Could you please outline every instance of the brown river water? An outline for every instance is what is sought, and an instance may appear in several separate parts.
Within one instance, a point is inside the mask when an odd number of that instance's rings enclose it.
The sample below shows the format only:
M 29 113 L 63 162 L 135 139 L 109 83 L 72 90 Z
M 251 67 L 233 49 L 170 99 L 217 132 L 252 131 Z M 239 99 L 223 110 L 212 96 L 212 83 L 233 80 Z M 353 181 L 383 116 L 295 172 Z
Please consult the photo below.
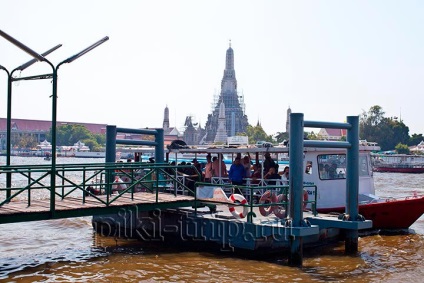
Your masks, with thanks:
M 93 231 L 91 224 L 91 217 L 76 218 L 0 225 L 0 282 L 384 282 L 421 282 L 424 275 L 424 216 L 414 223 L 408 233 L 393 235 L 373 235 L 359 238 L 359 252 L 355 255 L 344 255 L 344 242 L 332 246 L 304 252 L 303 267 L 288 267 L 286 255 L 257 256 L 253 253 L 241 255 L 230 252 L 215 251 L 209 248 L 207 244 L 189 247 L 181 247 L 171 243 L 145 242 L 100 236 Z M 380 196 L 404 197 L 410 195 L 415 191 L 419 194 L 424 194 L 424 174 L 374 173 L 376 194 Z M 35 164 L 45 162 L 42 158 L 12 158 L 12 164 Z M 100 160 L 63 158 L 59 158 L 58 163 L 102 162 Z M 0 161 L 4 165 L 4 156 Z

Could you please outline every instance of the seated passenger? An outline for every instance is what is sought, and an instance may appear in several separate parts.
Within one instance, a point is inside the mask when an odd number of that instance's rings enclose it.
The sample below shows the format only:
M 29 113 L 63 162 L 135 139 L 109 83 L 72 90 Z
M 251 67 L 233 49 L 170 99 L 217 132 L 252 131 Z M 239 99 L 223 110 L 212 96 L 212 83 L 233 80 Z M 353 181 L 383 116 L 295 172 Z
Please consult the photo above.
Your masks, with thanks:
M 337 164 L 335 163 L 331 163 L 333 164 L 329 167 L 328 171 L 329 177 L 330 179 L 334 179 L 338 178 L 337 168 Z
M 261 168 L 260 164 L 256 163 L 253 166 L 253 172 L 251 176 L 252 179 L 251 184 L 259 184 L 260 182 L 260 180 L 258 180 L 262 178 L 262 175 Z
M 283 171 L 281 177 L 282 181 L 282 185 L 288 185 L 289 181 L 289 166 L 286 166 Z
M 281 177 L 276 171 L 275 167 L 270 167 L 267 174 L 264 175 L 264 179 L 268 179 L 271 180 L 266 183 L 269 185 L 276 185 L 276 181 L 277 179 L 281 179 Z

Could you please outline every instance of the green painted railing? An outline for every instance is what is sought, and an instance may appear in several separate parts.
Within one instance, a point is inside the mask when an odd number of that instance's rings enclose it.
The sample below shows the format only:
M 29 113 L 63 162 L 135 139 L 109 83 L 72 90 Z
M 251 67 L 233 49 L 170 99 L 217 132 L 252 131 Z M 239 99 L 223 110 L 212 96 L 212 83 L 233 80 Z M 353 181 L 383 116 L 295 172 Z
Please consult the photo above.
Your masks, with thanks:
M 132 163 L 117 163 L 71 164 L 57 164 L 53 172 L 51 165 L 32 165 L 0 166 L 0 207 L 12 201 L 26 201 L 29 207 L 33 199 L 48 199 L 52 195 L 64 199 L 68 197 L 79 198 L 83 204 L 89 196 L 91 200 L 96 200 L 108 207 L 122 196 L 130 194 L 133 200 L 135 192 L 146 191 L 156 194 L 156 202 L 158 202 L 158 196 L 159 192 L 177 193 L 195 196 L 194 186 L 189 187 L 187 183 L 188 177 L 184 176 L 177 172 L 192 166 L 176 166 L 164 164 L 134 162 Z M 198 172 L 189 178 L 193 184 L 201 179 L 200 173 Z M 11 187 L 6 186 L 6 174 L 11 174 Z M 53 189 L 50 181 L 53 173 L 56 185 Z M 106 200 L 104 197 L 100 198 L 99 195 L 107 195 Z M 54 206 L 49 210 L 55 210 Z M 119 178 L 118 183 L 115 178 Z
M 248 207 L 249 211 L 247 217 L 248 222 L 253 222 L 253 217 L 257 217 L 254 211 L 254 207 L 282 207 L 287 213 L 289 204 L 289 185 L 270 185 L 262 186 L 258 185 L 242 186 L 235 186 L 230 183 L 215 184 L 198 182 L 196 186 L 220 188 L 225 192 L 227 196 L 234 193 L 240 193 L 247 198 L 247 203 L 243 204 L 237 202 L 233 203 L 235 207 Z M 310 204 L 312 213 L 315 217 L 317 214 L 316 208 L 317 198 L 317 186 L 313 184 L 304 184 L 304 189 L 311 188 L 313 189 L 313 199 L 308 198 L 308 200 L 303 202 L 305 205 Z M 262 195 L 269 190 L 273 193 L 271 194 L 279 195 L 281 194 L 285 196 L 281 201 L 261 203 L 259 201 Z M 202 203 L 207 203 L 218 204 L 223 202 L 216 199 L 216 201 L 212 200 L 208 201 L 201 200 Z

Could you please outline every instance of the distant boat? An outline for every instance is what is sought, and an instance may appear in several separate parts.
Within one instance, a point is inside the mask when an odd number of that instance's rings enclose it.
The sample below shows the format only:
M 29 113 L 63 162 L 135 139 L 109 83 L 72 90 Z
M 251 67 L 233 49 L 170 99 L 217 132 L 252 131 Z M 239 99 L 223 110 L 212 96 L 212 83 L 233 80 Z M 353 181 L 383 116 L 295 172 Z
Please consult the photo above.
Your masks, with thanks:
M 374 172 L 384 172 L 407 173 L 424 173 L 424 156 L 417 155 L 395 154 L 372 154 L 372 168 Z
M 105 152 L 101 152 L 83 151 L 75 151 L 74 153 L 74 157 L 81 158 L 105 158 L 106 155 Z

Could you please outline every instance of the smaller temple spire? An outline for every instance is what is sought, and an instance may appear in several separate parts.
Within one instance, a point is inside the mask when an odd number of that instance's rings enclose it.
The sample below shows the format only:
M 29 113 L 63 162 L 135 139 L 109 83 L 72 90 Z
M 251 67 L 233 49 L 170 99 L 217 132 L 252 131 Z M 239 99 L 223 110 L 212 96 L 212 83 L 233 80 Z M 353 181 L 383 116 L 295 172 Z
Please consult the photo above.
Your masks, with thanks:
M 219 110 L 218 125 L 217 132 L 215 137 L 214 142 L 225 143 L 227 142 L 226 120 L 225 111 L 225 104 L 222 102 L 221 102 Z
M 291 110 L 290 105 L 287 110 L 286 125 L 286 133 L 289 133 L 290 129 L 290 118 Z
M 169 109 L 167 105 L 166 106 L 164 112 L 163 129 L 165 134 L 167 134 L 169 131 L 169 126 L 170 128 L 169 121 Z

